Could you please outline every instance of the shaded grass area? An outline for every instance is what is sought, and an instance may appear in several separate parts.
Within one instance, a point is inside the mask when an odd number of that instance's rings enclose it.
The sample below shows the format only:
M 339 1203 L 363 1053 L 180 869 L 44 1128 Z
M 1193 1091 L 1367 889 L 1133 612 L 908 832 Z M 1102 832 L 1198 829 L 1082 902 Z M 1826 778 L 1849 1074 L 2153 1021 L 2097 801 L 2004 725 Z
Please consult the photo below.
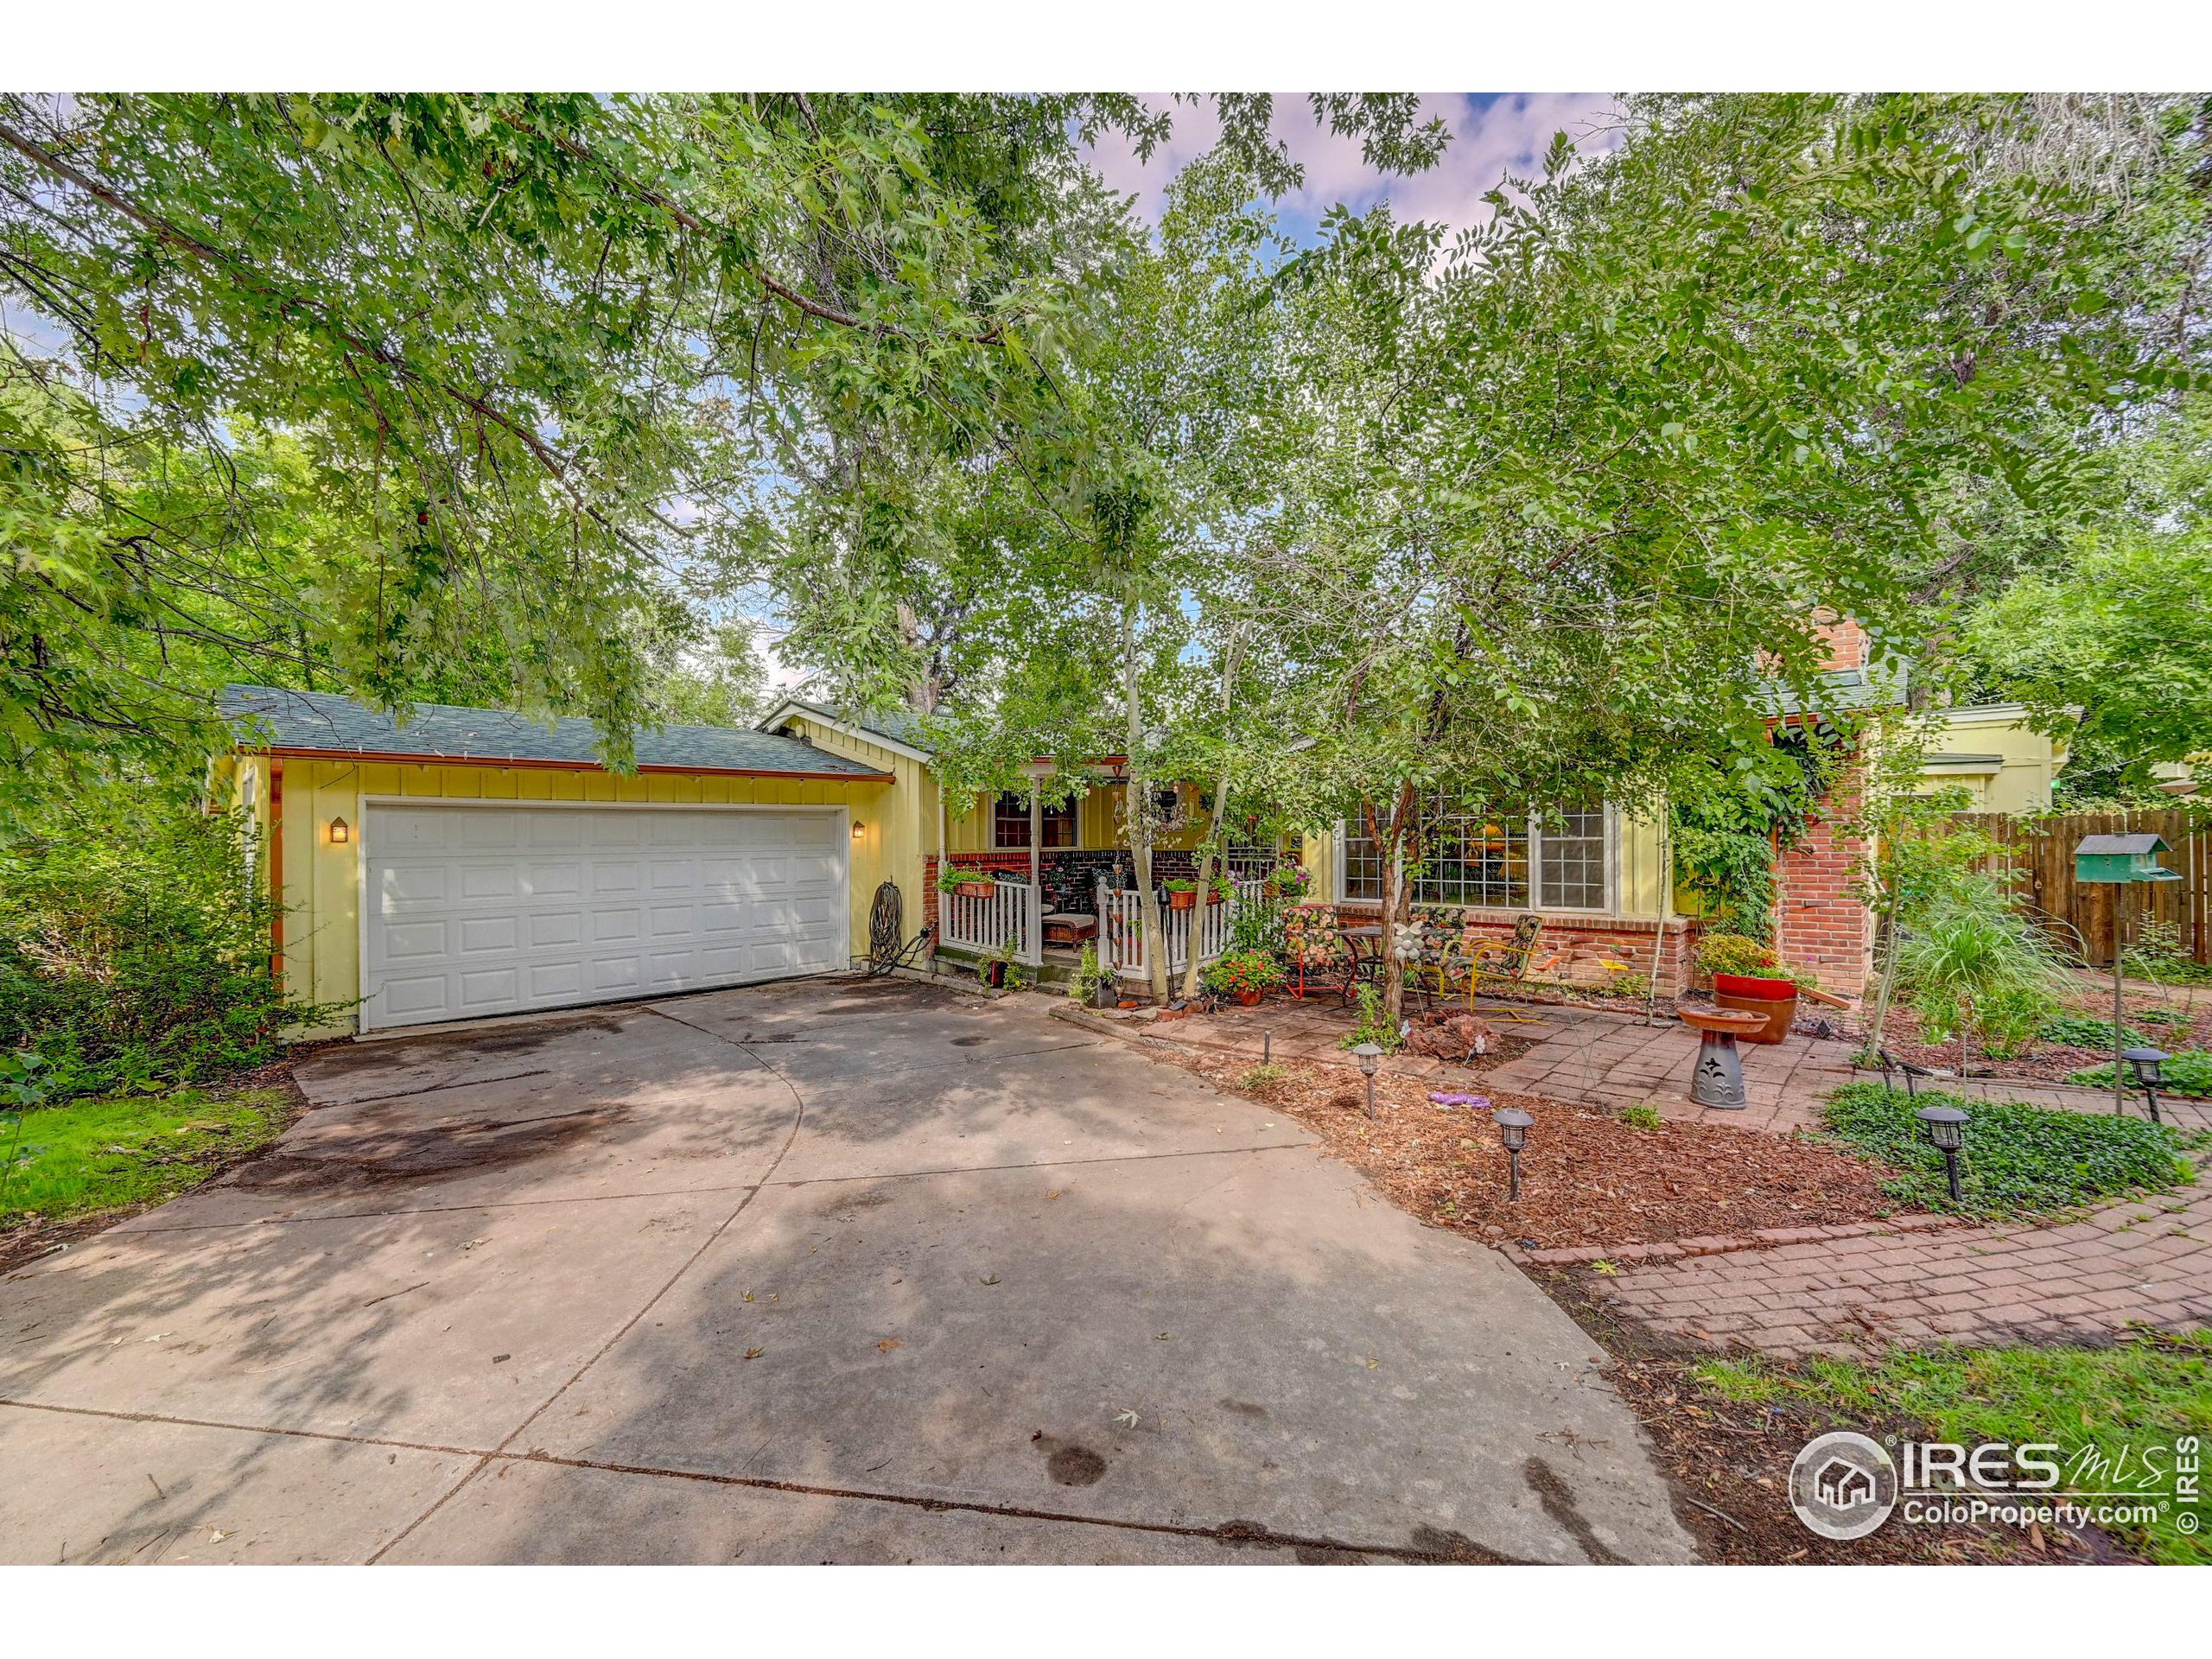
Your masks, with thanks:
M 2185 1154 L 2194 1139 L 2171 1128 L 2130 1116 L 2078 1113 L 2020 1104 L 1970 1101 L 1943 1091 L 1923 1090 L 1916 1098 L 1866 1082 L 1836 1090 L 1822 1109 L 1829 1135 L 1897 1173 L 1884 1185 L 1889 1196 L 1930 1211 L 1989 1217 L 2043 1215 L 2110 1197 L 2158 1192 L 2194 1182 L 2196 1170 Z M 1961 1165 L 1962 1203 L 1950 1201 L 1942 1154 L 1925 1141 L 1916 1110 L 1932 1105 L 1956 1107 L 1970 1114 Z
M 219 1094 L 187 1088 L 161 1096 L 97 1098 L 0 1115 L 0 1235 L 30 1222 L 70 1220 L 161 1201 L 181 1192 L 267 1146 L 296 1116 L 296 1096 L 284 1087 L 258 1087 Z
M 2123 1471 L 2145 1472 L 2145 1448 L 2164 1447 L 2163 1478 L 2144 1489 L 2146 1494 L 2174 1494 L 2172 1446 L 2183 1436 L 2212 1437 L 2212 1332 L 2177 1335 L 2147 1333 L 2108 1348 L 1938 1349 L 1866 1363 L 1818 1357 L 1792 1367 L 1764 1361 L 1711 1360 L 1693 1368 L 1699 1384 L 1734 1404 L 1811 1407 L 1861 1428 L 1899 1430 L 1905 1437 L 1955 1442 L 2056 1443 L 2066 1473 L 2062 1484 L 2115 1490 L 2111 1480 L 2077 1479 L 2075 1460 L 2089 1447 Z M 2212 1564 L 2212 1542 L 2178 1524 L 2190 1509 L 2168 1502 L 2153 1524 L 2112 1529 L 2129 1547 L 2159 1562 Z M 2201 1525 L 2207 1506 L 2200 1502 L 2193 1510 Z

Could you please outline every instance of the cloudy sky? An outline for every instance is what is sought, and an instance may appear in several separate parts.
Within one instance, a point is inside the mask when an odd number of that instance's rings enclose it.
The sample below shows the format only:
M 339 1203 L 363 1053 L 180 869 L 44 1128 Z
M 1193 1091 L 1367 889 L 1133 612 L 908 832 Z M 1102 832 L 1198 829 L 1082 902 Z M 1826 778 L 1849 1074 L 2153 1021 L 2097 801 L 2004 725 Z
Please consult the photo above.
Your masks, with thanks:
M 1442 118 L 1453 137 L 1439 166 L 1408 178 L 1379 174 L 1363 163 L 1357 140 L 1335 137 L 1314 121 L 1303 94 L 1277 94 L 1273 129 L 1306 172 L 1303 188 L 1280 204 L 1286 229 L 1301 242 L 1310 240 L 1323 213 L 1338 202 L 1361 211 L 1388 197 L 1402 219 L 1436 220 L 1456 231 L 1477 223 L 1486 213 L 1480 199 L 1505 175 L 1535 173 L 1554 133 L 1563 130 L 1585 150 L 1611 149 L 1613 99 L 1597 93 L 1424 94 L 1424 114 Z M 1145 216 L 1156 219 L 1165 186 L 1179 169 L 1209 147 L 1219 130 L 1210 107 L 1179 105 L 1159 94 L 1147 100 L 1173 111 L 1173 137 L 1141 164 L 1118 135 L 1108 135 L 1093 150 L 1093 162 L 1113 188 L 1135 196 Z

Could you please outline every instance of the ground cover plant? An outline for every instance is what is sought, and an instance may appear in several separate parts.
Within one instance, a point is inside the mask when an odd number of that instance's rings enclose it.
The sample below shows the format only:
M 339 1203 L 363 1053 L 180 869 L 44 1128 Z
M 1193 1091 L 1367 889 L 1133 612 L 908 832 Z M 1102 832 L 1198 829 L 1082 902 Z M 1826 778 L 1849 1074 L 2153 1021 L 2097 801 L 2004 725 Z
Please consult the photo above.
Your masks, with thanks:
M 2160 1094 L 2212 1099 L 2212 1052 L 2200 1048 L 2177 1052 L 2162 1065 L 2162 1078 L 2158 1087 Z M 2112 1063 L 2069 1073 L 2068 1082 L 2109 1089 L 2113 1082 Z M 2132 1066 L 2126 1081 L 2132 1092 L 2136 1087 Z
M 2186 1155 L 2190 1139 L 2174 1129 L 2134 1117 L 2053 1110 L 2021 1104 L 1967 1100 L 1942 1091 L 1922 1090 L 1916 1097 L 1869 1083 L 1850 1084 L 1833 1093 L 1822 1109 L 1826 1130 L 1843 1145 L 1899 1173 L 1884 1184 L 1891 1198 L 1915 1208 L 1982 1216 L 2042 1215 L 2109 1197 L 2158 1191 L 2194 1181 L 2196 1169 Z M 1915 1112 L 1929 1106 L 1960 1107 L 1970 1114 L 1961 1166 L 1962 1202 L 1955 1205 L 1949 1198 L 1942 1156 L 1925 1141 Z
M 1757 1361 L 1712 1360 L 1693 1369 L 1698 1382 L 1728 1401 L 1755 1406 L 1810 1407 L 1847 1425 L 1878 1432 L 1895 1428 L 1921 1438 L 1971 1445 L 1984 1441 L 2056 1442 L 2063 1468 L 2086 1446 L 2115 1458 L 2120 1447 L 2172 1443 L 2179 1436 L 2212 1434 L 2212 1332 L 2146 1333 L 2112 1346 L 1978 1350 L 1948 1348 L 1864 1362 L 1817 1357 L 1792 1368 Z M 2212 1564 L 2212 1543 L 2177 1524 L 2177 1508 L 2169 1505 L 2153 1525 L 2118 1529 L 2121 1541 L 2158 1562 Z
M 60 1221 L 158 1202 L 187 1190 L 273 1141 L 292 1120 L 294 1096 L 282 1087 L 255 1087 L 225 1095 L 190 1088 L 156 1096 L 99 1097 L 0 1115 L 0 1238 L 32 1221 Z
M 2045 1019 L 2037 1035 L 2043 1041 L 2069 1047 L 2110 1050 L 2114 1043 L 2114 1029 L 2111 1020 L 2069 1013 L 2062 1013 Z M 2121 1046 L 2139 1046 L 2147 1045 L 2150 1039 L 2133 1027 L 2120 1027 Z

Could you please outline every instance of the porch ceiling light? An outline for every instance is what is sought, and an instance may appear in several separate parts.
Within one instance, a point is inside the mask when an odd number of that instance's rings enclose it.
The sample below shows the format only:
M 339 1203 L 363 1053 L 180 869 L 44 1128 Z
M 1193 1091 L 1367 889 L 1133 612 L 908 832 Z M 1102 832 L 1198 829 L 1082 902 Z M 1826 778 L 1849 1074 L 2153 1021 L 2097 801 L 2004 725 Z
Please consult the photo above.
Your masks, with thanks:
M 350 840 L 351 830 L 346 822 L 341 816 L 333 818 L 329 826 L 329 841 L 334 845 L 346 845 Z

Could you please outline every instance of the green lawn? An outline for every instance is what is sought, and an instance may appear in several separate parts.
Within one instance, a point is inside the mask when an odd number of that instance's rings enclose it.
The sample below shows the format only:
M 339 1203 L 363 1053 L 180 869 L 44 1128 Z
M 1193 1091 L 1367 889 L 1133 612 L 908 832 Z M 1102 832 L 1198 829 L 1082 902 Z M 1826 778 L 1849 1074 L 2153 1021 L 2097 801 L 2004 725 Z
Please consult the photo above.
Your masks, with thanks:
M 1822 1109 L 1825 1128 L 1851 1148 L 1898 1172 L 1884 1191 L 1918 1209 L 1990 1217 L 2041 1215 L 2069 1209 L 2106 1198 L 2150 1192 L 2193 1183 L 2196 1171 L 2185 1154 L 2196 1138 L 2140 1118 L 1967 1099 L 1941 1090 L 1922 1090 L 1916 1098 L 1866 1082 L 1834 1090 Z M 1961 1203 L 1950 1201 L 1942 1154 L 1926 1142 L 1915 1111 L 1931 1105 L 1961 1108 L 1969 1117 L 1961 1159 Z
M 290 1097 L 284 1090 L 265 1089 L 218 1095 L 186 1088 L 163 1096 L 91 1099 L 22 1112 L 0 1112 L 0 1233 L 34 1217 L 56 1220 L 162 1200 L 197 1185 L 223 1166 L 261 1147 L 280 1135 L 290 1119 Z
M 1758 1405 L 1783 1401 L 1829 1412 L 1847 1425 L 1877 1433 L 1903 1426 L 1906 1437 L 1974 1444 L 1980 1441 L 2056 1442 L 2064 1460 L 2092 1443 L 2111 1458 L 2123 1446 L 2171 1443 L 2183 1434 L 2212 1441 L 2212 1332 L 2184 1335 L 2150 1335 L 2107 1348 L 1942 1349 L 1895 1356 L 1874 1364 L 1817 1357 L 1793 1368 L 1763 1362 L 1707 1361 L 1694 1369 L 1700 1384 L 1726 1398 Z M 2169 1504 L 2156 1525 L 2119 1532 L 2130 1547 L 2160 1562 L 2212 1564 L 2212 1542 L 2177 1525 L 2177 1507 Z M 2212 1503 L 2199 1503 L 2196 1515 L 2204 1519 Z

